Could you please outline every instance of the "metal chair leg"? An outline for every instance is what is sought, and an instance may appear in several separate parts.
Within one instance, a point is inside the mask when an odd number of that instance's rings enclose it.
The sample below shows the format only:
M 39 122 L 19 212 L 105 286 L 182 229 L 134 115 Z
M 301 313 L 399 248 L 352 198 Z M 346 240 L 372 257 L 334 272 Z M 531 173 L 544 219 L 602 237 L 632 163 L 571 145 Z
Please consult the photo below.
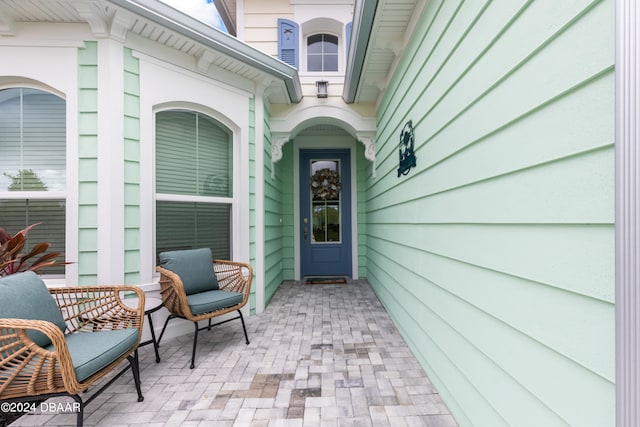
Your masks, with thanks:
M 156 357 L 156 363 L 160 363 L 159 349 L 158 351 L 159 342 L 156 338 L 155 334 L 154 329 L 151 313 L 150 312 L 147 316 L 149 323 L 150 333 L 152 338 L 152 342 L 154 349 L 154 350 Z
M 141 384 L 139 371 L 138 354 L 138 350 L 136 349 L 133 356 L 128 356 L 127 358 L 130 364 L 133 373 L 134 381 L 138 396 L 138 402 L 143 402 L 144 398 L 141 391 Z
M 242 323 L 242 324 L 247 346 L 249 344 L 250 344 L 248 337 L 246 328 L 242 313 L 238 308 L 237 312 L 239 313 L 239 317 Z
M 199 328 L 197 322 L 194 322 L 195 328 L 194 338 L 192 354 L 191 363 L 190 369 L 194 369 L 195 365 L 194 363 L 195 359 L 196 350 L 197 344 L 197 340 Z
M 77 395 L 70 395 L 75 401 L 79 403 L 79 409 L 77 413 L 77 417 L 76 426 L 79 427 L 83 427 L 83 419 L 84 403 L 81 397 Z
M 163 336 L 168 323 L 171 319 L 175 318 L 175 316 L 173 315 L 169 315 L 166 320 L 163 327 L 160 335 L 157 341 L 157 345 L 159 346 L 162 338 Z

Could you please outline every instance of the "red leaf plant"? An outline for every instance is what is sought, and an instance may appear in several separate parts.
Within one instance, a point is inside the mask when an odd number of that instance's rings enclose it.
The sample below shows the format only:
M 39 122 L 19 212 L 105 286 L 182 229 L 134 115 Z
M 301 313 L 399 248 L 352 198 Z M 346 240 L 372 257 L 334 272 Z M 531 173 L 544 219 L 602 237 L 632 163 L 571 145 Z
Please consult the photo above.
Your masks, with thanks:
M 37 271 L 43 268 L 68 264 L 67 262 L 58 262 L 55 258 L 61 256 L 62 252 L 56 252 L 46 253 L 51 244 L 49 243 L 36 243 L 28 252 L 24 253 L 27 237 L 27 233 L 34 227 L 43 223 L 39 222 L 29 226 L 12 236 L 0 226 L 0 277 L 9 275 L 24 271 Z

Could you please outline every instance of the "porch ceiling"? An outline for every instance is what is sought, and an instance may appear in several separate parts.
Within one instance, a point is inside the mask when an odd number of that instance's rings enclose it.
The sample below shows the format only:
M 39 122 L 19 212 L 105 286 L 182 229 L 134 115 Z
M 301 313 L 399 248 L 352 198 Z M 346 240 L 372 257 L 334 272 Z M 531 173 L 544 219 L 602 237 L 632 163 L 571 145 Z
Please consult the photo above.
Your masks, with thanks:
M 296 70 L 268 55 L 163 3 L 155 0 L 98 0 L 94 1 L 62 0 L 0 0 L 0 35 L 7 36 L 14 35 L 16 24 L 38 22 L 63 23 L 88 23 L 96 37 L 111 37 L 123 40 L 127 34 L 133 34 L 194 57 L 199 71 L 206 75 L 227 71 L 232 79 L 239 77 L 267 87 L 267 93 L 272 103 L 282 103 L 299 102 L 302 96 L 300 85 Z

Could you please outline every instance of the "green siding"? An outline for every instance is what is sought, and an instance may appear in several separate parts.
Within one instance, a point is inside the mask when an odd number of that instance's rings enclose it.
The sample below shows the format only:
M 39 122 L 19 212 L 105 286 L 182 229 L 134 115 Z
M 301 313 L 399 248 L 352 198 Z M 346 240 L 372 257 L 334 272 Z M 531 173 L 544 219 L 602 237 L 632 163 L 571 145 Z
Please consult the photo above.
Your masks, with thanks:
M 614 425 L 614 150 L 614 1 L 473 1 L 429 1 L 378 110 L 377 180 L 369 179 L 366 194 L 366 275 L 461 426 L 552 426 L 561 425 L 597 426 Z M 417 166 L 407 176 L 397 177 L 397 147 L 400 128 L 410 119 L 415 126 Z
M 271 163 L 271 148 L 272 148 L 269 111 L 265 108 L 264 117 L 264 147 L 265 204 L 264 202 L 265 228 L 264 236 L 265 242 L 265 305 L 269 303 L 275 292 L 283 280 L 283 226 L 280 221 L 283 217 L 282 188 L 282 175 L 279 167 L 275 167 L 275 178 L 271 177 L 273 165 Z
M 282 148 L 283 157 L 278 163 L 276 167 L 276 172 L 282 177 L 280 185 L 283 218 L 282 229 L 282 276 L 283 280 L 293 280 L 295 276 L 294 230 L 294 183 L 293 179 L 294 173 L 294 151 L 292 142 L 287 142 Z
M 371 163 L 364 157 L 365 148 L 363 144 L 357 142 L 356 157 L 356 170 L 357 188 L 354 214 L 356 215 L 357 227 L 358 267 L 358 277 L 362 279 L 366 278 L 367 266 L 367 225 L 366 202 L 366 196 L 367 180 L 372 179 L 370 176 Z
M 140 136 L 140 81 L 139 60 L 133 57 L 131 49 L 126 48 L 124 54 L 124 178 L 124 260 L 125 284 L 138 284 L 140 279 Z
M 97 136 L 98 110 L 97 99 L 98 95 L 97 84 L 97 42 L 85 42 L 85 47 L 78 49 L 78 137 L 79 144 L 78 153 L 78 253 L 78 283 L 82 285 L 92 285 L 97 283 L 97 189 Z

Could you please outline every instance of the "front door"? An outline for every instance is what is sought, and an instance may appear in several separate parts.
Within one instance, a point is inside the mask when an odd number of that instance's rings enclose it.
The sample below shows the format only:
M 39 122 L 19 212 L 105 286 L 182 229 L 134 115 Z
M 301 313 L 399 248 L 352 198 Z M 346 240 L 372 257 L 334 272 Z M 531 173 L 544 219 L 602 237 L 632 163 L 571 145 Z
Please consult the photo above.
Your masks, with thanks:
M 351 276 L 351 194 L 350 171 L 350 151 L 341 149 L 323 150 L 309 150 L 300 151 L 300 212 L 301 266 L 302 276 Z

